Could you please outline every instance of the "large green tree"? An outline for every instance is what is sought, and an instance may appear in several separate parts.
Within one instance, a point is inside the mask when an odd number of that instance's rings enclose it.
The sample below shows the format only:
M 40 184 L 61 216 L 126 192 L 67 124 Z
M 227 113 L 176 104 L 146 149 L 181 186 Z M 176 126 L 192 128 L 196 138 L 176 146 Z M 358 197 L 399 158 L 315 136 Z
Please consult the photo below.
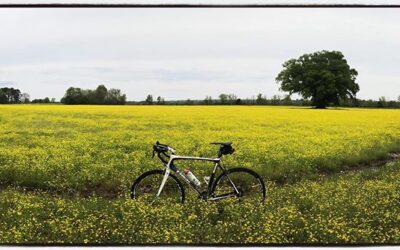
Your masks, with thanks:
M 305 54 L 297 59 L 291 59 L 283 64 L 283 69 L 276 78 L 276 81 L 281 84 L 280 89 L 289 93 L 289 95 L 296 93 L 306 99 L 310 99 L 316 108 L 325 108 L 330 104 L 338 105 L 341 99 L 355 98 L 356 93 L 359 91 L 359 86 L 355 81 L 358 74 L 357 71 L 349 66 L 342 53 L 338 51 L 325 51 L 325 50 L 309 54 Z

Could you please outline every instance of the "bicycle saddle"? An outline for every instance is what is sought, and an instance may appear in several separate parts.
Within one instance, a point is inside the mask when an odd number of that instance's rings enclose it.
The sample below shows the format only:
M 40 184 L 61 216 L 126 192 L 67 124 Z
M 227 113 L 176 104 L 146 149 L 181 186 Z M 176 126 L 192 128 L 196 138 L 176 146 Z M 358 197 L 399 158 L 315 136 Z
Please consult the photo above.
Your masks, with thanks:
M 218 157 L 221 157 L 222 155 L 233 154 L 235 150 L 231 145 L 232 145 L 232 142 L 212 142 L 211 144 L 217 145 L 221 145 L 220 146 L 218 153 Z
M 213 142 L 210 144 L 218 145 L 227 146 L 231 146 L 232 144 L 232 142 Z

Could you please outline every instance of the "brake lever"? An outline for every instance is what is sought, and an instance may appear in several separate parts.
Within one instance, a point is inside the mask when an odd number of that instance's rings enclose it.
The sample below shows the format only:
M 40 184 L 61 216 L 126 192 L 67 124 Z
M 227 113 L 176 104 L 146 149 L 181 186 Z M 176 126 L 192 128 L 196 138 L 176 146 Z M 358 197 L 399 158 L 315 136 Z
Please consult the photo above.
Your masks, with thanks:
M 155 156 L 155 150 L 153 148 L 152 157 L 153 159 Z

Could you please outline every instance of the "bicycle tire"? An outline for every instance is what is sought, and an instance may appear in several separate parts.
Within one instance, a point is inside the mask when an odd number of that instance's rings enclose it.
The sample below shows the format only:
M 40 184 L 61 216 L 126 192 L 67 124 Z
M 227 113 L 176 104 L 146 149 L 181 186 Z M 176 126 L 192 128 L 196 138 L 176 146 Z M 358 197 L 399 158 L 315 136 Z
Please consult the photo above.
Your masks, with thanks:
M 154 196 L 152 197 L 157 198 L 156 195 L 162 179 L 165 173 L 165 170 L 161 170 L 157 169 L 158 170 L 151 170 L 144 173 L 139 176 L 133 183 L 131 187 L 131 192 L 130 194 L 132 199 L 137 199 L 146 193 L 142 192 L 147 190 L 139 190 L 140 187 L 144 188 L 148 188 L 149 197 Z M 171 198 L 172 194 L 175 190 L 167 190 L 170 189 L 174 189 L 174 185 L 179 193 L 179 203 L 184 203 L 185 197 L 185 193 L 184 188 L 182 184 L 177 177 L 170 173 L 165 186 L 159 197 L 162 198 Z M 144 187 L 145 180 L 149 180 L 152 177 L 156 177 L 155 181 L 151 182 Z M 149 185 L 153 185 L 150 188 Z
M 238 167 L 240 168 L 235 168 L 229 169 L 224 173 L 220 174 L 215 180 L 212 185 L 211 194 L 218 195 L 218 186 L 226 185 L 226 188 L 229 189 L 230 188 L 232 192 L 234 189 L 230 183 L 227 177 L 228 176 L 230 177 L 237 188 L 242 192 L 236 197 L 240 200 L 247 200 L 250 196 L 259 195 L 259 203 L 256 199 L 254 204 L 259 204 L 264 202 L 266 194 L 265 184 L 261 176 L 254 171 L 246 168 Z M 250 180 L 234 179 L 234 175 L 239 174 L 239 173 L 246 174 L 251 181 L 254 178 L 259 185 L 259 189 L 258 194 L 253 193 L 258 189 L 251 188 L 253 189 L 251 191 L 248 186 L 252 183 L 247 182 Z M 245 198 L 241 198 L 245 196 Z

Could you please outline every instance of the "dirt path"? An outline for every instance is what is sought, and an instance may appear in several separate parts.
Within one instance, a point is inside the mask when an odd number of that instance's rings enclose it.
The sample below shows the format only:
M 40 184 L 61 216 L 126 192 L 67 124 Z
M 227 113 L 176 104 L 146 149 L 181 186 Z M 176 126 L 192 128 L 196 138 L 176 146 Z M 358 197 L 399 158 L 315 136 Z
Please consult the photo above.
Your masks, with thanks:
M 344 165 L 342 169 L 339 173 L 359 172 L 360 171 L 367 169 L 372 169 L 381 167 L 391 162 L 395 162 L 399 160 L 400 160 L 400 153 L 396 153 L 392 152 L 388 153 L 384 159 L 370 161 L 370 162 L 359 163 L 354 165 Z M 336 173 L 332 173 L 331 175 L 338 174 Z

